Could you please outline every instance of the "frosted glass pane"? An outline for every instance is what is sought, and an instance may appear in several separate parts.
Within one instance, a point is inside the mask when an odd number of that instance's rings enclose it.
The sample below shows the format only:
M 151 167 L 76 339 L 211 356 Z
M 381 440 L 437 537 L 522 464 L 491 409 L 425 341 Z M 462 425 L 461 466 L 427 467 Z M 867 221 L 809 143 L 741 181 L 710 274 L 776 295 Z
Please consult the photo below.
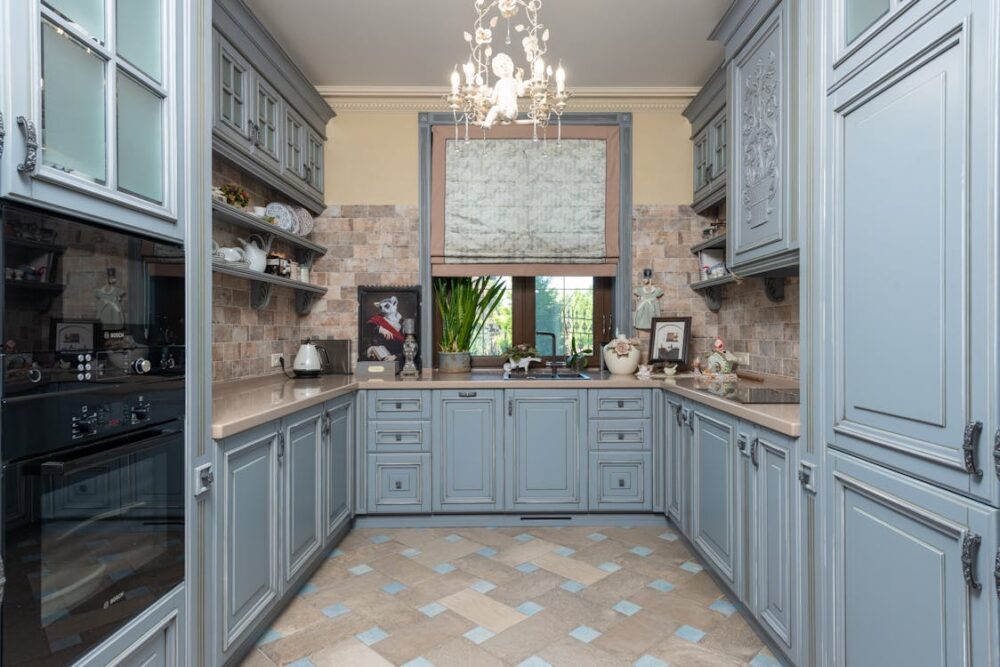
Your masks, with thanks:
M 160 0 L 118 0 L 117 7 L 116 32 L 118 53 L 136 67 L 158 82 L 162 80 L 162 16 Z
M 120 71 L 117 78 L 118 172 L 119 189 L 135 194 L 158 203 L 163 201 L 164 152 L 163 147 L 162 116 L 163 99 Z
M 846 0 L 847 43 L 850 43 L 878 20 L 882 16 L 889 11 L 890 0 Z
M 42 23 L 42 106 L 42 139 L 44 164 L 103 183 L 106 179 L 106 156 L 105 63 L 93 53 L 65 35 L 61 35 L 49 23 Z
M 76 24 L 87 33 L 101 41 L 105 42 L 105 0 L 45 0 L 45 4 L 59 13 L 71 22 Z

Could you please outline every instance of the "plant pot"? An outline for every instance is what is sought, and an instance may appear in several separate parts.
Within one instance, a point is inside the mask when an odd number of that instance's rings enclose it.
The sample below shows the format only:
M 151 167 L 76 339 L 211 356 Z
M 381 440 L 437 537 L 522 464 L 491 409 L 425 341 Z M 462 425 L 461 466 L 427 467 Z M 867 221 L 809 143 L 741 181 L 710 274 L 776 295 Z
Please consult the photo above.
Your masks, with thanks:
M 463 352 L 439 352 L 439 359 L 438 372 L 443 373 L 458 374 L 471 372 L 471 356 L 469 351 Z
M 611 374 L 618 375 L 631 375 L 635 373 L 639 365 L 641 355 L 638 348 L 633 347 L 627 357 L 620 357 L 612 350 L 604 349 L 603 353 L 606 367 Z

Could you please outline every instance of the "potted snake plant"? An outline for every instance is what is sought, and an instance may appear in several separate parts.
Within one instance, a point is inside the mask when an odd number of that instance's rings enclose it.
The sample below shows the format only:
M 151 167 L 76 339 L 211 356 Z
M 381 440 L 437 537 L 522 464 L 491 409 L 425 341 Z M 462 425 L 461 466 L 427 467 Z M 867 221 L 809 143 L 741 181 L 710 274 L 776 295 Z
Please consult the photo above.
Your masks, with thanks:
M 443 373 L 468 373 L 471 369 L 471 348 L 486 322 L 500 304 L 504 295 L 504 285 L 501 280 L 488 277 L 465 278 L 437 278 L 434 283 L 435 300 L 441 319 L 441 337 L 439 351 L 439 371 Z

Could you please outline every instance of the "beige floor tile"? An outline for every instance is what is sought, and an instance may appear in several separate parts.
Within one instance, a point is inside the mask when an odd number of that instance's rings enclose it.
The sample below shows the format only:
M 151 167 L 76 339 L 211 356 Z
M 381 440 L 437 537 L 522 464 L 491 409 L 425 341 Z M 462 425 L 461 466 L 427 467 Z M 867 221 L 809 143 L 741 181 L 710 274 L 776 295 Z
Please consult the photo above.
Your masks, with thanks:
M 286 636 L 304 629 L 314 624 L 322 622 L 327 618 L 317 608 L 313 606 L 304 598 L 297 598 L 284 610 L 272 624 L 271 628 Z
M 255 648 L 245 657 L 241 663 L 241 667 L 276 667 L 275 663 L 272 661 L 258 649 Z
M 633 663 L 629 659 L 603 651 L 592 643 L 586 644 L 568 636 L 544 648 L 538 655 L 555 667 L 565 666 L 576 667 L 625 667 Z
M 412 559 L 426 567 L 431 568 L 443 563 L 451 563 L 482 548 L 481 544 L 464 539 L 455 543 L 451 543 L 440 540 L 424 546 L 419 554 Z
M 489 594 L 492 598 L 515 608 L 526 601 L 533 600 L 546 593 L 556 588 L 563 582 L 565 578 L 540 568 L 535 571 L 521 576 L 500 586 Z
M 517 545 L 500 551 L 494 558 L 499 561 L 511 566 L 515 566 L 527 562 L 531 562 L 537 557 L 553 551 L 560 546 L 549 541 L 537 539 L 531 541 L 522 543 L 518 541 Z
M 455 638 L 475 627 L 473 623 L 451 612 L 445 612 L 433 618 L 426 618 L 390 632 L 389 637 L 372 646 L 379 654 L 394 664 L 401 665 L 430 651 L 434 648 Z
M 703 646 L 748 662 L 764 648 L 763 642 L 742 616 L 738 612 L 716 625 L 708 635 L 699 643 Z
M 599 542 L 593 542 L 589 545 L 577 550 L 577 553 L 573 554 L 573 558 L 596 566 L 605 562 L 615 562 L 624 554 L 628 552 L 631 547 L 612 539 L 606 539 Z M 595 529 L 591 532 L 601 532 L 599 529 Z
M 433 570 L 414 560 L 394 553 L 374 561 L 369 565 L 382 574 L 409 587 L 438 576 Z
M 679 596 L 689 599 L 705 606 L 709 605 L 723 595 L 722 591 L 709 574 L 703 571 L 680 583 L 676 587 L 674 592 Z
M 502 661 L 480 647 L 464 638 L 460 637 L 444 643 L 424 654 L 423 657 L 437 667 L 506 667 Z
M 291 635 L 263 645 L 259 649 L 278 666 L 310 655 L 346 639 L 371 627 L 372 623 L 371 619 L 358 613 L 348 613 L 334 619 L 328 619 Z
M 469 540 L 497 549 L 510 547 L 521 543 L 515 540 L 513 536 L 505 534 L 500 531 L 486 528 L 461 528 L 454 531 L 457 534 Z
M 516 665 L 532 655 L 539 653 L 550 644 L 563 638 L 572 629 L 578 625 L 555 622 L 553 614 L 547 614 L 543 611 L 529 618 L 488 640 L 482 644 L 482 648 L 509 664 Z
M 580 592 L 579 596 L 601 607 L 609 607 L 623 600 L 630 599 L 636 593 L 645 589 L 650 581 L 649 577 L 622 569 Z
M 585 562 L 551 553 L 547 553 L 534 558 L 531 562 L 549 571 L 571 580 L 590 586 L 607 577 L 609 573 Z
M 740 659 L 720 653 L 671 635 L 670 637 L 651 648 L 647 653 L 668 662 L 671 667 L 745 667 L 746 663 Z
M 440 540 L 455 531 L 451 529 L 399 529 L 383 532 L 388 536 L 390 536 L 393 540 L 411 548 L 421 549 Z
M 643 610 L 630 617 L 626 618 L 605 632 L 592 643 L 599 648 L 620 657 L 628 658 L 633 662 L 646 653 L 647 649 L 662 640 L 665 629 L 662 622 L 654 612 Z
M 598 605 L 576 594 L 569 593 L 559 588 L 557 588 L 539 597 L 536 601 L 546 609 L 537 615 L 546 617 L 550 622 L 563 628 L 565 633 L 580 625 L 587 625 L 603 632 L 608 630 L 623 621 L 624 617 L 607 606 Z
M 502 585 L 519 578 L 525 575 L 512 567 L 491 558 L 486 558 L 476 553 L 472 553 L 452 563 L 464 572 L 479 579 L 487 580 L 498 586 Z
M 527 617 L 513 608 L 470 589 L 466 589 L 443 598 L 439 602 L 456 613 L 495 633 L 500 633 L 522 621 Z
M 469 586 L 479 578 L 457 569 L 456 571 L 446 575 L 439 575 L 399 593 L 396 597 L 405 601 L 414 608 L 418 608 L 452 594 L 469 588 Z
M 392 667 L 393 663 L 387 660 L 374 650 L 355 638 L 352 638 L 312 654 L 309 659 L 318 667 Z

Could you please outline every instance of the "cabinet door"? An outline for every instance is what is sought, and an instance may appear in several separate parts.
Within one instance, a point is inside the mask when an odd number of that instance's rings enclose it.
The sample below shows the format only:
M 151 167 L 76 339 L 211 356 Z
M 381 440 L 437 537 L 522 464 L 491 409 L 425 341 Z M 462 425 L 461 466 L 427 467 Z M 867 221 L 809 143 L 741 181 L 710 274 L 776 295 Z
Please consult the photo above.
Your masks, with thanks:
M 828 543 L 832 549 L 831 575 L 833 610 L 830 665 L 996 665 L 1000 660 L 998 652 L 998 592 L 991 577 L 997 546 L 1000 511 L 841 453 L 827 454 Z
M 321 405 L 312 409 L 300 412 L 285 420 L 278 453 L 279 462 L 283 470 L 283 514 L 283 559 L 286 582 L 291 581 L 308 562 L 311 556 L 317 552 L 322 543 L 322 451 L 323 409 Z
M 569 511 L 585 509 L 587 500 L 585 490 L 587 480 L 586 435 L 585 391 L 567 391 L 511 390 L 506 393 L 508 412 L 505 426 L 507 466 L 507 509 L 515 511 Z
M 218 584 L 221 609 L 221 651 L 225 653 L 243 638 L 243 634 L 266 612 L 279 593 L 278 557 L 280 553 L 278 535 L 279 493 L 278 454 L 279 430 L 275 422 L 233 437 L 222 443 L 220 486 L 219 491 L 222 504 L 222 520 Z
M 836 447 L 1000 506 L 1000 487 L 991 454 L 996 425 L 989 412 L 996 409 L 996 363 L 996 259 L 989 241 L 997 222 L 987 193 L 995 189 L 997 179 L 989 174 L 997 156 L 986 148 L 996 122 L 995 98 L 984 94 L 995 87 L 986 74 L 990 37 L 984 25 L 996 3 L 966 1 L 953 3 L 859 73 L 827 100 L 834 131 L 830 175 L 830 247 L 838 249 L 830 279 L 827 384 L 831 398 L 828 436 Z
M 305 184 L 313 195 L 322 198 L 324 189 L 324 140 L 320 135 L 310 129 L 306 134 L 305 168 L 304 173 Z
M 294 187 L 302 188 L 305 184 L 306 148 L 307 131 L 305 123 L 299 115 L 287 105 L 284 112 L 284 139 L 283 175 Z
M 332 402 L 327 406 L 324 467 L 326 472 L 325 487 L 325 538 L 329 539 L 352 516 L 350 506 L 355 425 L 354 396 Z
M 693 157 L 694 161 L 693 168 L 694 201 L 701 199 L 707 192 L 709 184 L 709 169 L 710 161 L 709 134 L 706 128 L 693 138 Z
M 785 2 L 777 6 L 730 63 L 731 116 L 734 120 L 731 149 L 735 157 L 733 173 L 727 174 L 730 187 L 728 262 L 732 269 L 757 270 L 795 248 L 794 230 L 789 209 L 791 189 L 789 167 L 790 147 L 788 44 L 788 30 L 785 13 L 790 3 Z
M 794 529 L 792 499 L 793 489 L 793 441 L 760 429 L 750 445 L 751 475 L 749 492 L 751 500 L 749 519 L 750 566 L 755 575 L 750 585 L 752 591 L 752 607 L 759 621 L 786 649 L 792 649 L 793 590 L 795 566 Z
M 711 156 L 711 170 L 709 175 L 712 191 L 725 186 L 728 163 L 728 115 L 725 109 L 715 116 L 709 125 Z
M 249 151 L 253 143 L 254 104 L 255 92 L 253 82 L 253 72 L 249 63 L 217 30 L 214 34 L 215 56 L 215 104 L 214 125 L 216 133 L 238 148 Z
M 275 89 L 259 74 L 254 72 L 252 78 L 252 93 L 253 97 L 252 114 L 248 128 L 254 158 L 277 175 L 281 173 L 282 134 L 283 128 L 282 117 L 285 103 Z
M 431 511 L 431 477 L 430 454 L 368 454 L 368 476 L 367 480 L 368 496 L 368 512 L 374 514 L 427 513 Z
M 690 483 L 688 449 L 688 428 L 685 421 L 687 413 L 684 402 L 672 394 L 667 394 L 666 402 L 665 445 L 664 469 L 663 474 L 666 496 L 665 505 L 667 514 L 682 533 L 688 534 L 689 526 L 688 522 Z
M 720 574 L 735 588 L 739 580 L 737 476 L 738 455 L 736 441 L 736 419 L 696 404 L 691 410 L 689 421 L 691 429 L 691 479 L 693 486 L 691 494 L 691 539 Z
M 649 512 L 652 508 L 652 455 L 648 452 L 590 452 L 589 511 L 636 512 Z
M 503 426 L 502 407 L 502 391 L 441 391 L 434 394 L 434 420 L 433 459 L 436 463 L 437 473 L 434 477 L 433 510 L 438 511 L 469 512 L 474 511 L 497 511 L 502 509 Z

